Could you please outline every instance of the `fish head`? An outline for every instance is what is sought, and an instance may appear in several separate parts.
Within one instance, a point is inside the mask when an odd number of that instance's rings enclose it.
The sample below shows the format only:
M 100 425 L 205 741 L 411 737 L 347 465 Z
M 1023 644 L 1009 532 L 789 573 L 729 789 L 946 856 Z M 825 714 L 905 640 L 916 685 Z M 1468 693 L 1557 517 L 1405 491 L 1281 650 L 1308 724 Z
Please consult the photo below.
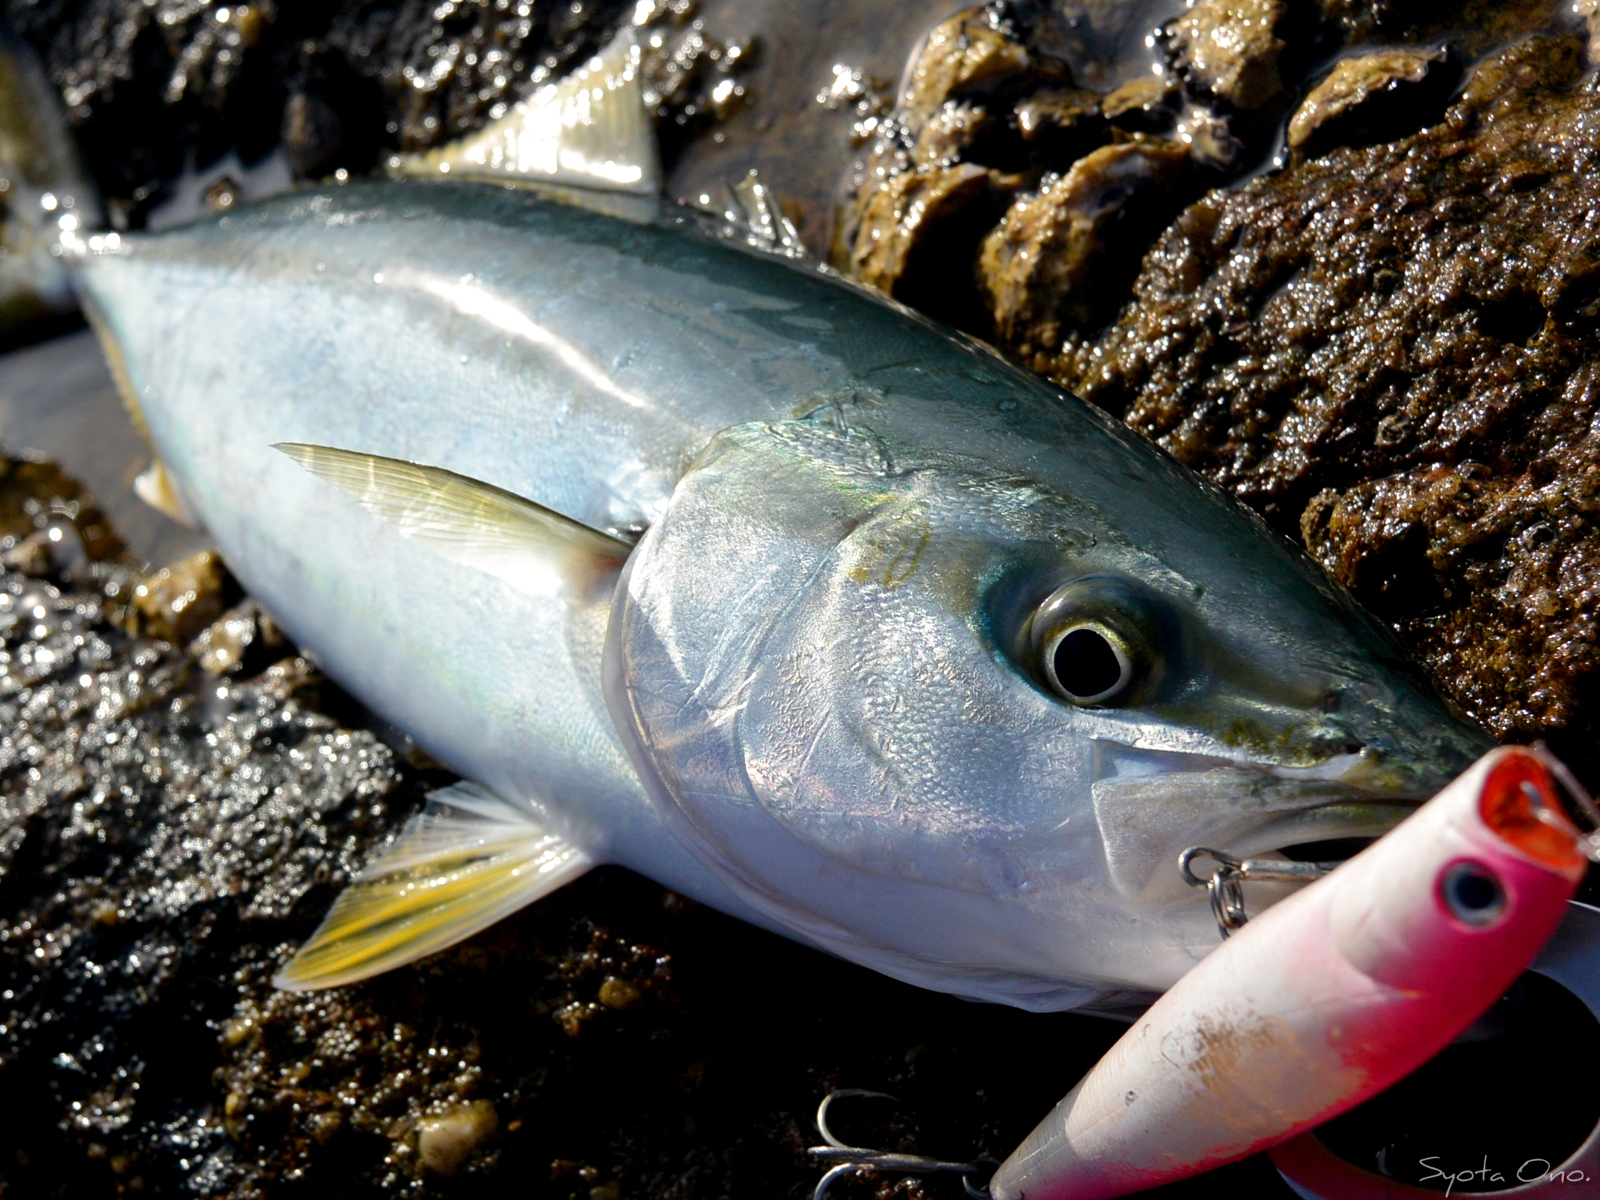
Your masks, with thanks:
M 907 404 L 858 424 L 818 418 L 734 427 L 717 436 L 679 483 L 668 509 L 637 547 L 614 603 L 607 663 L 609 702 L 656 806 L 688 847 L 770 918 L 845 956 L 941 989 L 1044 1009 L 1084 1002 L 1072 988 L 1162 990 L 1219 941 L 1204 892 L 1185 884 L 1177 863 L 1183 849 L 1202 844 L 1243 856 L 1380 836 L 1489 745 L 1416 677 L 1391 639 L 1297 549 L 1167 458 L 1072 400 L 1071 428 L 952 428 L 948 413 Z

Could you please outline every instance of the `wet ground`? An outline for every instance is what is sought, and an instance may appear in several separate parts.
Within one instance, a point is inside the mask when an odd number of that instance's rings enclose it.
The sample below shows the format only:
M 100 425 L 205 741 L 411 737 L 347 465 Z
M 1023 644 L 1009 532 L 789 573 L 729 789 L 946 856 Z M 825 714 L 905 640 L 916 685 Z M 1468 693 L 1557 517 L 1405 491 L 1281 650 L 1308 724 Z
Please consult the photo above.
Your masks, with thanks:
M 355 173 L 470 128 L 634 19 L 653 50 L 648 73 L 675 194 L 692 198 L 759 166 L 814 249 L 870 283 L 985 336 L 1121 415 L 1301 539 L 1405 639 L 1447 693 L 1503 737 L 1549 737 L 1597 778 L 1595 408 L 1596 85 L 1585 21 L 1566 4 L 1365 0 L 1011 4 L 957 16 L 958 4 L 485 0 L 232 4 L 211 0 L 40 0 L 8 7 L 70 107 L 86 161 L 119 224 L 159 223 L 340 169 Z M 1109 1021 L 979 1007 L 908 988 L 725 919 L 625 872 L 604 869 L 462 946 L 373 982 L 309 998 L 273 993 L 267 981 L 348 877 L 445 776 L 316 673 L 212 561 L 149 577 L 203 543 L 129 497 L 143 456 L 87 333 L 0 358 L 0 437 L 11 450 L 0 483 L 0 1181 L 7 1195 L 407 1195 L 638 1198 L 809 1194 L 814 1104 L 836 1085 L 894 1091 L 899 1105 L 844 1112 L 839 1125 L 864 1141 L 955 1157 L 1006 1152 L 1119 1032 Z M 1596 1030 L 1536 984 L 1515 1005 L 1506 1037 L 1460 1048 L 1327 1135 L 1355 1162 L 1476 1161 L 1482 1149 L 1558 1160 L 1595 1117 L 1551 1095 L 1542 1063 L 1595 1077 Z M 1164 1194 L 1288 1196 L 1261 1159 Z M 960 1195 L 949 1182 L 845 1183 L 839 1195 Z M 1518 1120 L 1485 1127 L 1486 1095 L 1515 1098 Z

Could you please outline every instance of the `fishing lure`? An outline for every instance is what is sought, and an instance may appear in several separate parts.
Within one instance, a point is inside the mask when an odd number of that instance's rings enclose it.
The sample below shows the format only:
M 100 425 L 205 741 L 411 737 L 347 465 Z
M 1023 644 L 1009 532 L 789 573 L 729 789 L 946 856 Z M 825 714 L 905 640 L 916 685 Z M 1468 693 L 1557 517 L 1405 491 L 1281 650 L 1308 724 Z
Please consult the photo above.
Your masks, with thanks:
M 1502 995 L 1555 932 L 1588 865 L 1588 841 L 1567 821 L 1545 763 L 1534 752 L 1508 747 L 1491 753 L 1388 836 L 1332 873 L 1254 919 L 1158 1001 L 1000 1167 L 988 1185 L 993 1200 L 1105 1200 L 1202 1172 L 1266 1148 L 1330 1119 L 1396 1082 L 1442 1049 Z M 1308 1157 L 1304 1148 L 1282 1160 L 1294 1170 Z

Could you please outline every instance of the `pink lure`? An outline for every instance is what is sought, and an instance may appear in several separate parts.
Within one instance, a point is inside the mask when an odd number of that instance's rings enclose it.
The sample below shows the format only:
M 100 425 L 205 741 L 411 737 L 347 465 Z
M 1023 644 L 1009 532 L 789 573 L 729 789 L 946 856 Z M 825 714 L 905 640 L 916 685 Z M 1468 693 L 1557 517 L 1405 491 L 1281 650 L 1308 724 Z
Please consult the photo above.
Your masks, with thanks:
M 1219 1167 L 1299 1134 L 1371 1098 L 1431 1058 L 1475 1020 L 1514 982 L 1554 932 L 1586 868 L 1579 833 L 1562 813 L 1550 774 L 1536 754 L 1515 747 L 1492 751 L 1387 836 L 1330 875 L 1269 909 L 1191 970 L 1139 1020 L 1005 1162 L 990 1183 L 994 1200 L 1095 1200 L 1127 1194 Z

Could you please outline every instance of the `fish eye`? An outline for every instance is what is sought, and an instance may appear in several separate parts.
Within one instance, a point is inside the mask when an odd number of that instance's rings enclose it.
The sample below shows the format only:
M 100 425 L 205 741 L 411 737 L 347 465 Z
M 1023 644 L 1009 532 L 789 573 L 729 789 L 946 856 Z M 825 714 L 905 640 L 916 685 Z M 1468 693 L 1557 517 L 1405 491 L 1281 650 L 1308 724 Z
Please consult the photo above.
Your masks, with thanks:
M 1129 589 L 1116 580 L 1091 579 L 1075 581 L 1057 590 L 1041 604 L 1032 621 L 1031 638 L 1035 668 L 1053 693 L 1062 699 L 1079 706 L 1106 706 L 1130 703 L 1145 691 L 1159 665 L 1153 624 Z

